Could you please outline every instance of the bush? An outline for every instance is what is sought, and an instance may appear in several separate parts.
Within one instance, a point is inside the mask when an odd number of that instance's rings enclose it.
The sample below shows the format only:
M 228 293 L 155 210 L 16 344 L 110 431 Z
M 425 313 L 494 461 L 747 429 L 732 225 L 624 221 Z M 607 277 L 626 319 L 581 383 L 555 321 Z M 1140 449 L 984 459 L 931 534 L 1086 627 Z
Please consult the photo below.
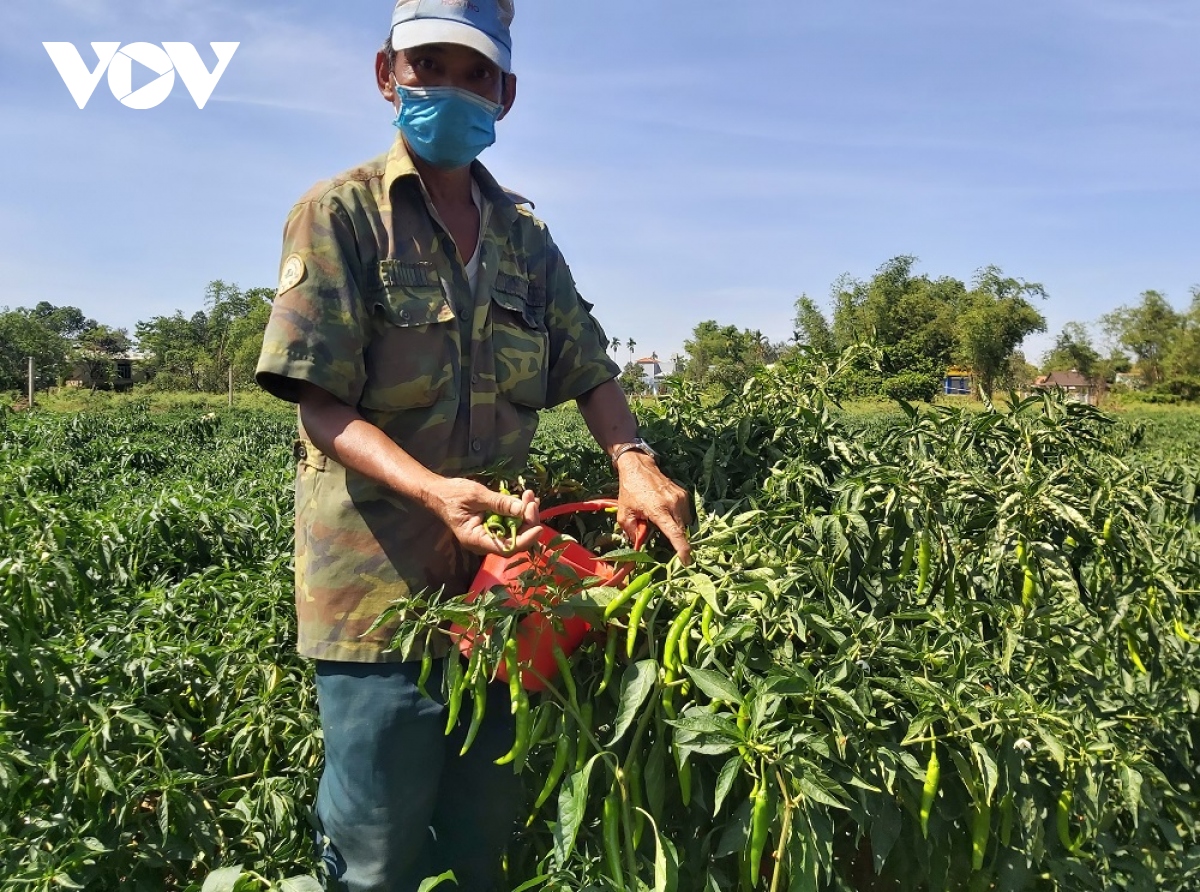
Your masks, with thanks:
M 914 371 L 905 371 L 885 379 L 882 383 L 882 392 L 889 398 L 897 401 L 914 402 L 919 401 L 932 402 L 940 391 L 942 386 L 942 378 L 936 375 Z

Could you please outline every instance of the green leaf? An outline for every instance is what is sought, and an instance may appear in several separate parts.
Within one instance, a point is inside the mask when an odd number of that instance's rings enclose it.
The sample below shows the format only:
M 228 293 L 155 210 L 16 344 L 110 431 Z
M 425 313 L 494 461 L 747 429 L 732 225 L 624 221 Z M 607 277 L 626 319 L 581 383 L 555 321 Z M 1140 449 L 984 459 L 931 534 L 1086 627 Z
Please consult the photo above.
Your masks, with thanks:
M 590 777 L 594 764 L 601 754 L 598 753 L 591 758 L 581 770 L 573 773 L 561 787 L 558 802 L 558 821 L 554 828 L 554 859 L 557 866 L 565 867 L 574 849 L 579 829 L 585 816 Z
M 700 690 L 713 700 L 719 700 L 740 705 L 744 702 L 741 694 L 735 683 L 727 677 L 715 671 L 703 669 L 695 669 L 689 666 L 684 666 L 685 670 Z
M 244 867 L 240 866 L 221 868 L 210 873 L 201 887 L 201 892 L 235 892 L 237 884 L 244 872 Z
M 429 892 L 446 882 L 450 882 L 457 886 L 457 881 L 454 873 L 451 869 L 439 875 L 424 879 L 419 886 L 417 892 Z
M 743 760 L 741 756 L 737 755 L 728 760 L 719 773 L 715 789 L 713 812 L 714 817 L 718 814 L 725 799 L 738 776 Z
M 984 804 L 991 804 L 998 783 L 999 773 L 995 760 L 985 747 L 980 743 L 972 741 L 971 748 L 979 768 L 980 774 L 984 789 Z
M 719 858 L 728 855 L 742 852 L 745 848 L 749 835 L 749 831 L 751 811 L 751 801 L 747 798 L 742 801 L 726 826 L 713 852 L 713 857 Z
M 1033 724 L 1034 729 L 1061 771 L 1065 768 L 1066 756 L 1065 748 L 1061 741 L 1052 733 L 1043 726 L 1039 724 Z
M 323 892 L 323 888 L 320 882 L 316 879 L 310 876 L 299 875 L 282 880 L 279 887 L 280 892 Z
M 613 734 L 607 746 L 611 748 L 620 740 L 635 720 L 638 711 L 656 685 L 658 669 L 657 660 L 645 659 L 627 667 L 623 674 L 618 708 L 613 730 Z
M 543 883 L 552 876 L 548 874 L 539 874 L 513 889 L 512 892 L 528 892 Z
M 655 880 L 653 892 L 676 892 L 678 885 L 678 854 L 672 842 L 661 834 L 657 824 L 649 814 L 642 809 L 637 809 L 650 821 L 655 837 L 655 853 L 654 868 Z

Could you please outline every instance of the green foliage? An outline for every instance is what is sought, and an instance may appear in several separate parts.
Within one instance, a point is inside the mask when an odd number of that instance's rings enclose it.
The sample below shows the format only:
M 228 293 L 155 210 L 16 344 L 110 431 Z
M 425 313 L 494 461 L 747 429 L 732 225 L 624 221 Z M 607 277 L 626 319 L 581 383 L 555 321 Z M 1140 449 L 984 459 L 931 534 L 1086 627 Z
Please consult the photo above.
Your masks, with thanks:
M 96 321 L 85 318 L 79 309 L 72 307 L 56 307 L 43 300 L 31 310 L 26 308 L 4 309 L 0 312 L 0 390 L 9 389 L 24 392 L 27 385 L 27 360 L 32 357 L 35 363 L 35 385 L 38 389 L 55 385 L 68 369 L 68 360 L 73 339 L 84 332 L 96 328 Z
M 834 406 L 829 393 L 857 359 L 806 356 L 755 373 L 739 390 L 705 401 L 697 384 L 681 380 L 671 397 L 639 407 L 642 434 L 661 452 L 663 468 L 696 495 L 695 563 L 682 569 L 656 540 L 636 572 L 654 571 L 641 620 L 632 622 L 629 605 L 602 616 L 615 588 L 576 593 L 560 578 L 549 585 L 569 598 L 550 610 L 586 617 L 598 631 L 571 659 L 575 694 L 561 681 L 533 704 L 535 734 L 523 774 L 530 820 L 512 839 L 506 889 L 576 890 L 609 888 L 720 892 L 749 888 L 752 826 L 766 827 L 758 889 L 860 890 L 1190 890 L 1200 881 L 1194 767 L 1200 708 L 1197 591 L 1200 587 L 1200 415 L 1145 408 L 1127 422 L 1047 395 L 1003 407 Z M 290 415 L 200 410 L 187 404 L 156 414 L 147 402 L 105 395 L 103 413 L 0 413 L 0 608 L 0 876 L 16 889 L 314 889 L 305 817 L 320 769 L 320 741 L 308 665 L 293 655 Z M 545 412 L 527 475 L 548 504 L 613 490 L 612 468 L 573 409 Z M 428 606 L 426 623 L 449 617 L 490 627 L 480 671 L 496 666 L 505 636 L 524 615 L 498 595 L 469 604 L 453 597 Z M 571 745 L 567 771 L 535 809 L 563 734 Z M 606 858 L 605 799 L 615 790 L 617 859 Z M 620 642 L 605 690 L 605 632 Z M 604 528 L 569 529 L 592 548 Z M 929 793 L 932 751 L 941 769 Z
M 773 344 L 760 331 L 742 330 L 733 325 L 722 326 L 711 319 L 696 325 L 691 339 L 684 343 L 687 359 L 681 373 L 685 379 L 716 390 L 738 389 L 755 370 L 776 359 L 780 348 Z
M 618 380 L 623 391 L 630 396 L 641 396 L 649 391 L 644 367 L 630 360 L 625 366 Z
M 1101 317 L 1101 324 L 1112 341 L 1129 350 L 1135 357 L 1139 371 L 1147 385 L 1153 386 L 1163 379 L 1163 361 L 1179 334 L 1183 321 L 1160 292 L 1149 290 L 1142 293 L 1140 303 L 1133 306 L 1122 306 Z
M 1016 349 L 1028 334 L 1045 330 L 1045 319 L 1030 302 L 1030 298 L 1045 298 L 1045 292 L 1041 285 L 1005 276 L 997 267 L 987 267 L 978 274 L 974 289 L 966 295 L 959 323 L 959 355 L 976 376 L 985 395 L 991 397 Z
M 941 389 L 943 380 L 941 374 L 911 370 L 906 370 L 884 379 L 881 388 L 884 395 L 891 399 L 907 402 L 932 402 Z
M 1101 357 L 1094 347 L 1086 326 L 1077 322 L 1069 322 L 1063 327 L 1052 348 L 1046 355 L 1043 362 L 1043 368 L 1045 372 L 1075 370 L 1089 378 L 1099 369 Z
M 156 388 L 167 391 L 223 392 L 228 386 L 228 370 L 233 365 L 236 385 L 250 386 L 270 311 L 273 293 L 270 289 L 255 288 L 244 291 L 219 279 L 208 284 L 204 301 L 205 309 L 187 317 L 179 310 L 170 316 L 160 316 L 138 323 L 136 329 L 140 349 L 153 356 L 149 370 Z

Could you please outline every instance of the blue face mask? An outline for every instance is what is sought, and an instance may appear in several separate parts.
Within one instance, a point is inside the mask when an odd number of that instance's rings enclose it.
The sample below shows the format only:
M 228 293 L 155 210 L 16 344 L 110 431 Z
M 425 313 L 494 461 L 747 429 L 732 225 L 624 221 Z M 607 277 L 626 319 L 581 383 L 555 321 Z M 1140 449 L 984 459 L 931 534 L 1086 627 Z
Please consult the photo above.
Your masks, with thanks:
M 504 108 L 472 92 L 453 87 L 412 88 L 398 85 L 394 87 L 400 99 L 400 108 L 394 123 L 404 136 L 409 148 L 425 161 L 439 168 L 454 169 L 468 165 L 486 148 L 495 142 L 495 124 Z

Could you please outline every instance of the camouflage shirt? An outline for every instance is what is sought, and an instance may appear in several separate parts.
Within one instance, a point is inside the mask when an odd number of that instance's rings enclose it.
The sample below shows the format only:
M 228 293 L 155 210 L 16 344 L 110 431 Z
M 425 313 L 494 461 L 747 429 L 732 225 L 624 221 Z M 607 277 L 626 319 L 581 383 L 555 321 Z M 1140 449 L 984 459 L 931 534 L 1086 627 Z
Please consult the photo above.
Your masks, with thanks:
M 499 466 L 521 468 L 537 425 L 539 410 L 577 397 L 620 374 L 606 352 L 607 342 L 545 226 L 476 163 L 472 174 L 491 207 L 481 235 L 477 289 L 472 293 L 452 239 L 441 224 L 400 138 L 389 153 L 312 189 L 291 211 L 285 229 L 281 278 L 257 368 L 257 382 L 276 396 L 296 402 L 298 381 L 312 382 L 357 410 L 427 468 L 447 476 L 466 476 Z M 464 592 L 479 562 L 461 549 L 449 529 L 422 507 L 338 464 L 314 446 L 301 426 L 296 447 L 296 594 L 301 654 L 319 659 L 366 662 L 412 659 L 420 653 L 387 651 L 394 623 L 364 638 L 363 633 L 389 603 L 426 588 Z

